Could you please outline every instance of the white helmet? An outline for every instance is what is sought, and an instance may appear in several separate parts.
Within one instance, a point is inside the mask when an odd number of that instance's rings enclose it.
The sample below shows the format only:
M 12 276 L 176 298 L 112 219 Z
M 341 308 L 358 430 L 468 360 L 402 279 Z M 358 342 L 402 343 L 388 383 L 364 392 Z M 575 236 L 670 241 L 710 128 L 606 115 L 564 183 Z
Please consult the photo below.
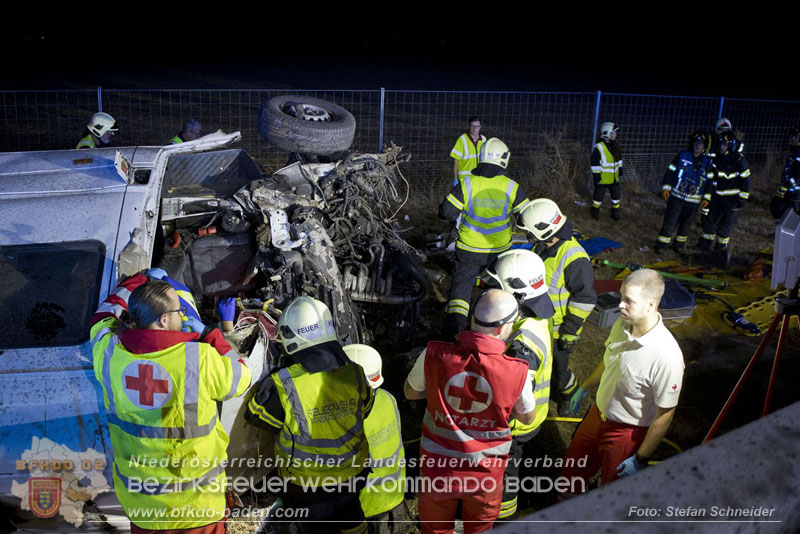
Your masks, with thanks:
M 481 147 L 479 158 L 479 163 L 488 163 L 497 165 L 504 169 L 507 167 L 510 157 L 510 152 L 506 144 L 497 138 L 489 138 Z
M 295 299 L 288 305 L 279 319 L 278 328 L 279 337 L 287 354 L 292 354 L 300 350 L 337 339 L 332 317 L 329 309 L 324 303 L 307 296 L 302 296 Z
M 377 389 L 383 383 L 384 379 L 382 375 L 382 360 L 380 354 L 373 348 L 369 346 L 361 344 L 350 344 L 342 347 L 344 351 L 351 361 L 358 364 L 362 367 L 370 385 L 373 389 Z
M 722 117 L 716 121 L 714 129 L 715 134 L 720 134 L 724 132 L 728 131 L 732 129 L 732 125 L 730 120 L 724 117 Z
M 611 134 L 613 131 L 617 131 L 619 128 L 615 123 L 611 122 L 603 122 L 600 127 L 600 137 L 605 140 L 610 140 Z
M 97 137 L 101 137 L 108 132 L 113 133 L 119 130 L 113 126 L 115 126 L 115 119 L 110 114 L 103 112 L 98 112 L 93 115 L 87 127 L 90 132 Z
M 562 213 L 555 202 L 546 198 L 539 198 L 529 202 L 520 212 L 521 222 L 518 221 L 518 227 L 532 234 L 535 240 L 540 241 L 547 241 L 555 235 L 564 225 L 567 219 Z
M 548 295 L 548 287 L 545 276 L 545 266 L 540 257 L 532 251 L 524 249 L 512 249 L 498 256 L 494 264 L 486 268 L 485 275 L 499 284 L 501 289 L 513 294 L 518 301 L 535 313 L 537 317 L 545 319 L 554 315 L 554 307 Z

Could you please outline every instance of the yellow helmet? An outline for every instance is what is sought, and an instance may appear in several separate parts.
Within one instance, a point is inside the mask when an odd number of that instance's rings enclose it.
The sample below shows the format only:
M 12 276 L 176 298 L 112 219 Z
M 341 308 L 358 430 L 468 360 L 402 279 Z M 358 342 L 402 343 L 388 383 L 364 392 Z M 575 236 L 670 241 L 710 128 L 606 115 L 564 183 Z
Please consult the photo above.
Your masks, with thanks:
M 369 346 L 361 344 L 350 344 L 342 347 L 349 359 L 362 367 L 370 385 L 374 389 L 378 388 L 383 383 L 384 379 L 382 375 L 382 360 L 380 355 L 377 350 Z
M 530 233 L 538 241 L 547 241 L 555 235 L 564 225 L 567 219 L 562 213 L 555 202 L 546 198 L 539 198 L 529 202 L 520 212 L 521 223 L 518 220 L 518 227 Z
M 479 156 L 479 162 L 497 165 L 504 169 L 507 167 L 510 157 L 510 152 L 506 144 L 497 138 L 490 138 L 482 145 Z
M 336 340 L 337 338 L 331 313 L 326 304 L 307 296 L 302 296 L 293 300 L 285 309 L 278 322 L 278 331 L 279 337 L 287 354 L 291 354 L 318 344 Z

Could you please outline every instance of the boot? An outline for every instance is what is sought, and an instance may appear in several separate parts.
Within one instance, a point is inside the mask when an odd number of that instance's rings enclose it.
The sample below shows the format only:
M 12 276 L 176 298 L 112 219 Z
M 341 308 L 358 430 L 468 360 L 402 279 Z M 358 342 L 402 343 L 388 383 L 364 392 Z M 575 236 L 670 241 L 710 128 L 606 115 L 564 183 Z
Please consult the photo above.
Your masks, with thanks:
M 657 254 L 661 254 L 666 250 L 667 246 L 667 245 L 659 241 L 655 244 L 654 251 Z
M 611 211 L 611 216 L 614 221 L 618 221 L 622 219 L 619 212 L 621 208 L 612 208 Z
M 566 387 L 559 392 L 558 411 L 558 415 L 562 417 L 573 417 L 573 415 L 570 406 L 570 400 L 572 395 L 578 387 L 578 382 L 574 373 L 569 369 L 570 377 Z
M 599 220 L 600 210 L 600 208 L 598 207 L 591 207 L 591 215 L 593 219 L 598 220 Z

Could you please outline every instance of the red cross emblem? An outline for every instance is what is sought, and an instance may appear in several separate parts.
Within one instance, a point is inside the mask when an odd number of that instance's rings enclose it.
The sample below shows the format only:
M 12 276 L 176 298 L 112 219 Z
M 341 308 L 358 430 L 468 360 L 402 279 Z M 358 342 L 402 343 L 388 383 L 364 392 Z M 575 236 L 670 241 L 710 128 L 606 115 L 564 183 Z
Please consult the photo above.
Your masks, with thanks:
M 676 391 L 677 390 L 677 386 L 675 383 L 672 387 L 673 391 Z
M 482 411 L 491 403 L 492 391 L 487 381 L 482 377 L 473 373 L 462 372 L 456 375 L 449 380 L 445 389 L 445 396 L 449 404 L 456 410 L 463 413 L 472 413 Z
M 155 362 L 137 361 L 128 365 L 123 372 L 123 382 L 126 394 L 131 401 L 138 407 L 146 409 L 159 408 L 163 406 L 169 398 L 172 390 L 172 383 L 167 371 Z

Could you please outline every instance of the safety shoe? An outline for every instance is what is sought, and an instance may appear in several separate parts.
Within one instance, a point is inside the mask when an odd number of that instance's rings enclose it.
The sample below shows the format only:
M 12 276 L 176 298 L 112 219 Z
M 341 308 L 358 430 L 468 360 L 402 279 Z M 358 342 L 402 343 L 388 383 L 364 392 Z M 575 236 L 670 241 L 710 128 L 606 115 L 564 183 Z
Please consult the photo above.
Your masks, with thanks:
M 660 254 L 664 252 L 666 248 L 666 244 L 659 242 L 658 241 L 654 248 L 654 251 L 656 254 Z
M 570 405 L 570 398 L 563 398 L 558 401 L 557 406 L 558 415 L 561 417 L 572 417 L 573 415 Z
M 591 210 L 591 215 L 593 219 L 598 220 L 599 220 L 600 210 L 600 208 L 598 207 L 592 207 Z
M 614 221 L 618 221 L 621 220 L 621 216 L 619 213 L 619 208 L 615 208 L 617 209 L 611 209 L 611 216 Z
M 562 417 L 568 417 L 572 416 L 570 405 L 570 400 L 572 395 L 576 390 L 578 386 L 578 382 L 576 376 L 571 369 L 569 371 L 570 377 L 566 387 L 559 392 L 559 400 L 557 404 L 558 415 Z

